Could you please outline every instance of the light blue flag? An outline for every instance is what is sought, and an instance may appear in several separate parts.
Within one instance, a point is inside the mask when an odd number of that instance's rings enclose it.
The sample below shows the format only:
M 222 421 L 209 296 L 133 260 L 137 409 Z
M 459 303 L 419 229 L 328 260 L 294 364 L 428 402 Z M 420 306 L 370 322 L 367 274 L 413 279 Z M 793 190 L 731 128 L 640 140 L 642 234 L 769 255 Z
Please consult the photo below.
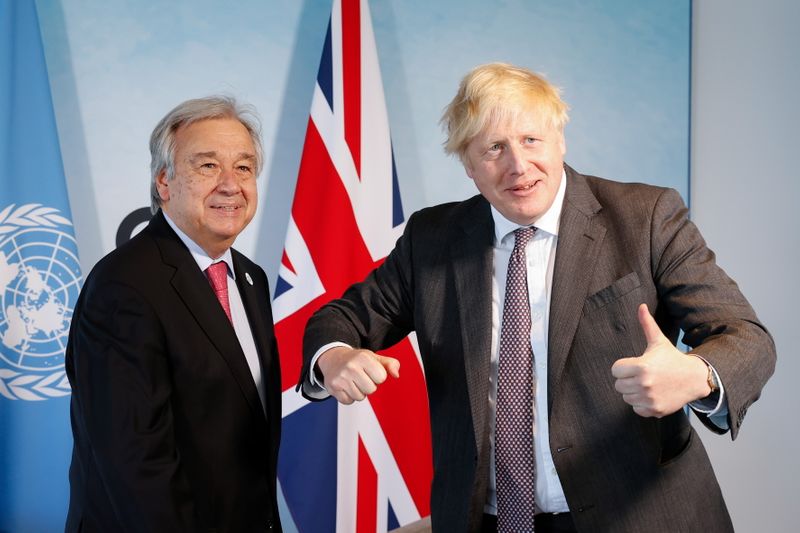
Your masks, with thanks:
M 72 447 L 69 417 L 69 386 L 64 371 L 64 354 L 70 320 L 82 281 L 40 32 L 34 0 L 0 0 L 0 532 L 63 531 L 68 500 L 68 470 Z

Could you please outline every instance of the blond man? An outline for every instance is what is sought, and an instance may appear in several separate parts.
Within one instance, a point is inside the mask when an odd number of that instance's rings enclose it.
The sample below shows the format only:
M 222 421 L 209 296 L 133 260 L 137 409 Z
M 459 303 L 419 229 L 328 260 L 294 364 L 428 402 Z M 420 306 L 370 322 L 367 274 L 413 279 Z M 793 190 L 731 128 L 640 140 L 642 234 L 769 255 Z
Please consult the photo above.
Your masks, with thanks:
M 402 379 L 398 361 L 374 353 L 416 330 L 428 385 L 433 444 L 432 524 L 434 532 L 469 532 L 582 531 L 732 531 L 731 521 L 707 455 L 688 418 L 691 411 L 711 430 L 736 438 L 745 413 L 775 369 L 775 343 L 733 281 L 717 265 L 676 191 L 644 184 L 626 184 L 581 174 L 564 163 L 567 108 L 555 86 L 524 68 L 498 63 L 477 67 L 465 77 L 442 119 L 447 136 L 444 150 L 459 157 L 480 194 L 465 201 L 428 208 L 414 214 L 386 262 L 310 319 L 306 332 L 302 392 L 314 400 L 332 396 L 344 404 L 362 400 L 389 378 Z M 688 354 L 674 346 L 682 329 Z

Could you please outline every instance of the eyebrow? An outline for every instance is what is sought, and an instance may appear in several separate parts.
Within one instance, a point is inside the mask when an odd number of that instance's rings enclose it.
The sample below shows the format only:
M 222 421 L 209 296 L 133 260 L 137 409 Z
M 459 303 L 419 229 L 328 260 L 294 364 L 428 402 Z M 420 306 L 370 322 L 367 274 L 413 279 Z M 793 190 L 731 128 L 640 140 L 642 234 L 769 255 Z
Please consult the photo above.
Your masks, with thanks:
M 217 152 L 213 151 L 209 151 L 207 152 L 198 152 L 190 155 L 189 160 L 193 161 L 200 158 L 217 158 Z M 244 159 L 249 160 L 254 160 L 257 158 L 254 154 L 247 152 L 242 152 L 236 155 L 235 160 L 240 160 Z

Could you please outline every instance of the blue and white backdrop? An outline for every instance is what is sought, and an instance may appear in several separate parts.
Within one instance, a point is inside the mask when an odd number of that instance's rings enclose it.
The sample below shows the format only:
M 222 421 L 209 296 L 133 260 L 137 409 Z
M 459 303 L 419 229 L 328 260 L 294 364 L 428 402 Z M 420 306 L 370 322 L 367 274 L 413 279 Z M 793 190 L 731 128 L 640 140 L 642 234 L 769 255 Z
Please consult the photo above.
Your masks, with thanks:
M 257 106 L 263 122 L 265 169 L 259 184 L 261 203 L 255 219 L 236 246 L 264 266 L 274 284 L 284 241 L 317 69 L 331 8 L 330 0 L 243 0 L 231 3 L 206 0 L 0 0 L 0 290 L 0 373 L 4 383 L 17 380 L 0 395 L 0 531 L 54 531 L 62 528 L 67 502 L 67 471 L 71 445 L 67 396 L 57 376 L 64 354 L 20 355 L 20 345 L 31 346 L 40 334 L 60 342 L 82 272 L 87 273 L 98 259 L 136 229 L 137 211 L 148 205 L 149 179 L 147 140 L 156 121 L 180 101 L 213 93 L 230 93 Z M 643 181 L 676 187 L 688 202 L 691 1 L 563 0 L 558 2 L 438 0 L 375 0 L 370 3 L 402 198 L 407 213 L 431 204 L 469 197 L 476 191 L 457 161 L 444 157 L 438 119 L 464 73 L 477 64 L 499 60 L 519 64 L 543 73 L 560 88 L 572 109 L 567 131 L 567 161 L 578 170 L 627 181 Z M 41 138 L 53 135 L 50 149 L 23 153 L 18 140 L 34 123 Z M 35 228 L 30 249 L 14 238 L 25 228 Z M 21 257 L 45 257 L 28 272 L 20 266 Z M 9 335 L 12 320 L 24 320 L 27 328 L 16 328 L 19 340 Z M 12 49 L 26 52 L 12 59 Z

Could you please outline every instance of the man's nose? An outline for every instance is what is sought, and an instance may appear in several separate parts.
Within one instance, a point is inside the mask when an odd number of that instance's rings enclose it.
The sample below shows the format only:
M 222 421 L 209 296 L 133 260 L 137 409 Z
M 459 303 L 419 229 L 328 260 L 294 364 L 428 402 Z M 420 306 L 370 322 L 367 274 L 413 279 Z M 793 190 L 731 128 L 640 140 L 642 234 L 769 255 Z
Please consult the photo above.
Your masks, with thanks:
M 521 147 L 514 146 L 512 145 L 507 152 L 509 171 L 515 175 L 524 175 L 527 170 L 527 162 L 524 151 Z
M 239 181 L 236 174 L 235 169 L 231 168 L 223 167 L 218 178 L 218 183 L 217 188 L 223 191 L 236 193 L 240 187 Z

